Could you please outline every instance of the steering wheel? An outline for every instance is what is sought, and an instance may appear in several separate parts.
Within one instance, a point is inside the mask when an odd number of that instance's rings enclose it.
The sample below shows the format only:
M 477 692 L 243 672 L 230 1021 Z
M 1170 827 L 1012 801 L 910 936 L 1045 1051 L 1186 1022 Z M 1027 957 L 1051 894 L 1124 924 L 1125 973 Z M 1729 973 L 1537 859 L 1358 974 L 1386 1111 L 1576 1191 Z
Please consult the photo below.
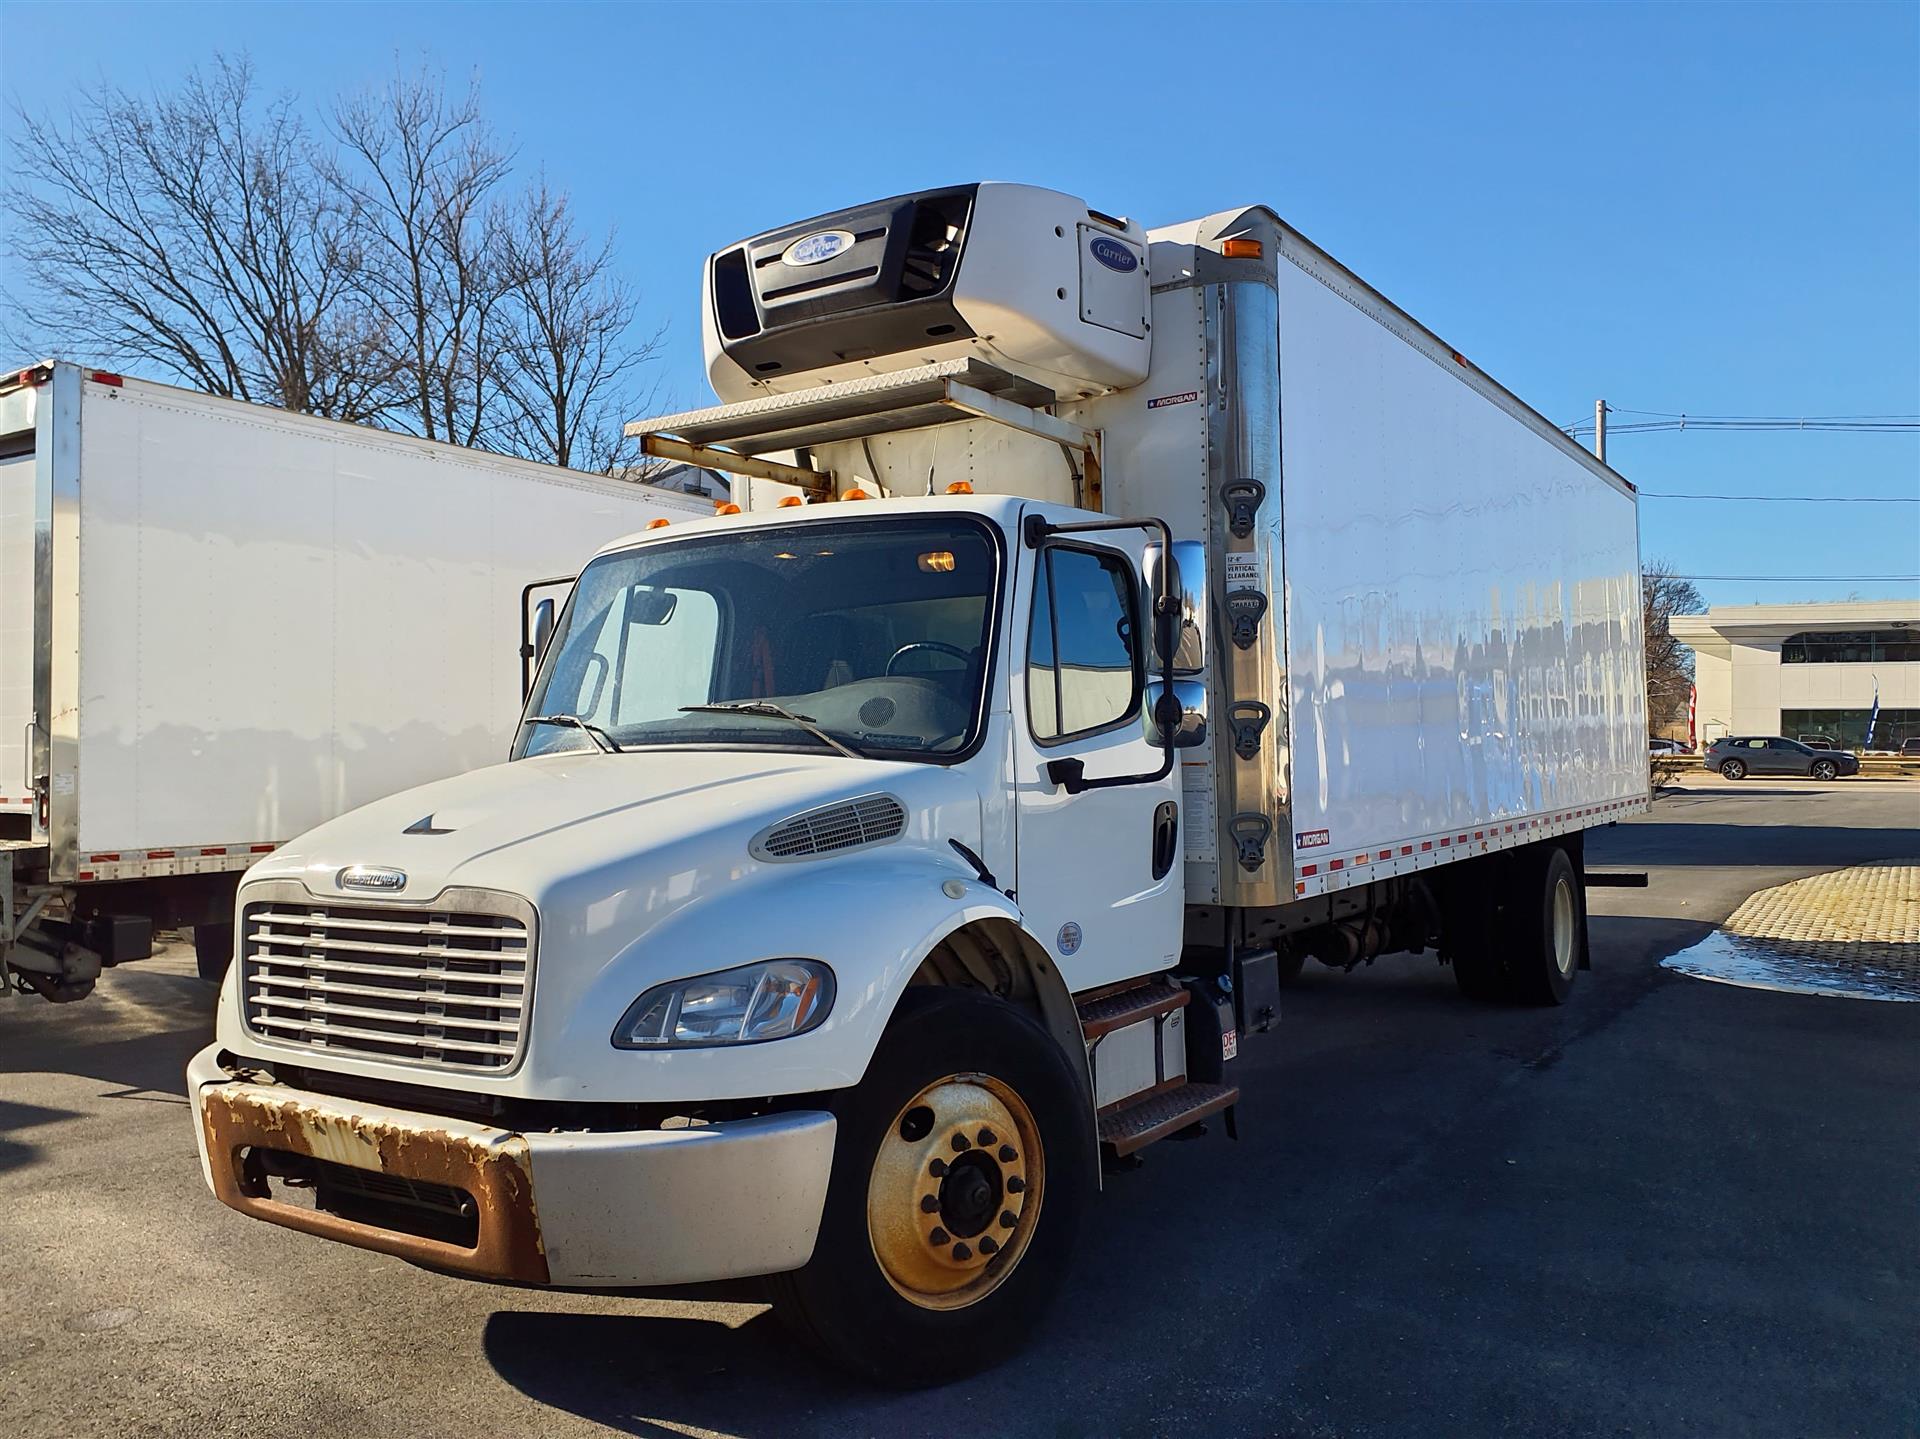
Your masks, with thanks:
M 949 656 L 970 667 L 974 660 L 970 652 L 953 645 L 936 641 L 924 641 L 905 644 L 894 651 L 883 668 L 885 676 L 894 676 L 896 662 L 918 651 L 931 651 Z

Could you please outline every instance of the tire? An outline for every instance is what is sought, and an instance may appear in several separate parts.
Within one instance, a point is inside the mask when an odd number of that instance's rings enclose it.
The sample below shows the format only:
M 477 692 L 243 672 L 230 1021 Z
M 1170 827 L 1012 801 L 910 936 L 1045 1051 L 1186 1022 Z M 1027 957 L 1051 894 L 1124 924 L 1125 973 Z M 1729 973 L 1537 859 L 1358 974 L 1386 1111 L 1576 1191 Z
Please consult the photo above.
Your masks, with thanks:
M 1515 865 L 1512 875 L 1515 883 L 1512 901 L 1501 910 L 1504 958 L 1514 997 L 1522 1002 L 1550 1007 L 1564 1003 L 1570 995 L 1574 979 L 1585 958 L 1586 931 L 1584 897 L 1578 873 L 1566 851 L 1554 844 L 1529 863 Z
M 1728 759 L 1721 764 L 1720 772 L 1723 777 L 1729 780 L 1737 781 L 1747 777 L 1747 766 L 1743 761 L 1736 759 Z
M 1810 774 L 1812 779 L 1819 781 L 1826 782 L 1834 780 L 1838 773 L 1837 765 L 1832 760 L 1818 759 L 1812 763 Z
M 1510 998 L 1508 979 L 1496 944 L 1495 913 L 1495 883 L 1499 876 L 1499 859 L 1482 859 L 1469 862 L 1448 887 L 1442 911 L 1446 953 L 1460 994 L 1475 1001 L 1496 1002 Z
M 201 979 L 214 984 L 220 983 L 233 958 L 235 926 L 230 922 L 214 924 L 197 925 L 192 928 L 198 974 Z
M 1025 1011 L 976 991 L 927 987 L 907 990 L 860 1084 L 830 1097 L 838 1127 L 827 1199 L 813 1255 L 802 1269 L 767 1280 L 776 1312 L 798 1336 L 838 1366 L 885 1387 L 917 1388 L 958 1378 L 996 1363 L 1017 1349 L 1039 1322 L 1063 1282 L 1077 1230 L 1095 1184 L 1096 1149 L 1085 1086 L 1051 1035 Z

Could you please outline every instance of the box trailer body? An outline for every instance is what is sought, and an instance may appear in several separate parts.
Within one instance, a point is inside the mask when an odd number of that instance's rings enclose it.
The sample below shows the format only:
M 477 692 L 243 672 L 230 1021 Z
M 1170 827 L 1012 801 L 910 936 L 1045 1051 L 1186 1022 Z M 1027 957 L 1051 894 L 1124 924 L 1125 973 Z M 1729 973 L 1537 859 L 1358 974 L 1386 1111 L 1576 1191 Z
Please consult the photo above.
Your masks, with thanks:
M 632 484 L 194 393 L 61 362 L 25 370 L 0 396 L 0 816 L 17 883 L 56 888 L 65 914 L 148 914 L 165 922 L 225 921 L 236 875 L 263 852 L 329 817 L 398 789 L 490 762 L 504 754 L 522 698 L 519 628 L 525 585 L 569 575 L 603 537 L 659 516 L 705 513 L 712 507 Z
M 585 1288 L 765 1275 L 774 1301 L 837 1361 L 891 1384 L 945 1379 L 1004 1354 L 1041 1313 L 1100 1168 L 1219 1115 L 1233 1133 L 1242 1043 L 1276 1029 L 1282 983 L 1309 957 L 1337 967 L 1430 948 L 1475 996 L 1562 1003 L 1587 960 L 1580 834 L 1647 803 L 1635 492 L 1626 482 L 1263 207 L 1152 231 L 1052 192 L 987 184 L 899 197 L 772 230 L 711 257 L 703 300 L 709 371 L 728 404 L 632 424 L 648 451 L 736 475 L 721 517 L 615 539 L 585 567 L 541 661 L 511 761 L 380 802 L 310 832 L 252 869 L 238 892 L 239 957 L 211 1045 L 189 1069 L 209 1187 L 254 1217 L 482 1278 Z M 325 989 L 359 927 L 401 937 L 464 935 L 459 1003 L 397 989 L 346 1012 Z M 379 1197 L 397 1177 L 446 1211 L 432 1223 Z M 401 833 L 426 813 L 451 817 L 431 843 Z M 317 1210 L 279 1197 L 282 1182 L 314 1186 Z

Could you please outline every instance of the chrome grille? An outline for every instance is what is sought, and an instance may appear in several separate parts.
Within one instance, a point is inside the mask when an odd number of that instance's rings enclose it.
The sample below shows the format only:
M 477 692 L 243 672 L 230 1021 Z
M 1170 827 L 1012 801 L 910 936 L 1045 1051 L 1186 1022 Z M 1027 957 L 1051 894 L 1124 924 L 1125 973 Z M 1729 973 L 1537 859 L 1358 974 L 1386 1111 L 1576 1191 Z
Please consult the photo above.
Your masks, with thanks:
M 906 811 L 894 797 L 882 794 L 863 797 L 794 816 L 764 831 L 749 848 L 762 858 L 778 860 L 794 859 L 832 853 L 894 839 L 904 831 Z
M 532 992 L 531 912 L 507 897 L 476 891 L 447 891 L 430 907 L 316 901 L 297 886 L 272 885 L 276 895 L 243 903 L 242 977 L 245 1023 L 257 1035 L 283 1043 L 433 1067 L 489 1071 L 507 1070 L 519 1059 Z

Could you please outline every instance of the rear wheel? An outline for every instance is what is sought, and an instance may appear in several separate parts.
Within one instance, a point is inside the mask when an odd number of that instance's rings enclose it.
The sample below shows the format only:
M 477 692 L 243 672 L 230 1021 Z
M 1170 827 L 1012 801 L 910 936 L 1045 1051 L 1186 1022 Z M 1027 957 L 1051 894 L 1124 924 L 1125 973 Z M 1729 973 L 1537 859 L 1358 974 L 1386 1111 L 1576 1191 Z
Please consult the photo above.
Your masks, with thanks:
M 1728 759 L 1721 764 L 1720 771 L 1723 777 L 1729 780 L 1741 780 L 1747 775 L 1747 766 L 1743 761 L 1736 759 Z
M 1811 777 L 1820 781 L 1830 781 L 1836 778 L 1838 771 L 1837 766 L 1833 761 L 1825 759 L 1819 759 L 1814 761 L 1811 767 Z
M 1585 954 L 1586 931 L 1583 895 L 1577 872 L 1565 849 L 1549 845 L 1541 857 L 1527 856 L 1531 862 L 1516 867 L 1514 900 L 1502 913 L 1505 957 L 1514 997 L 1529 1004 L 1554 1005 L 1565 1003 Z
M 995 1363 L 1017 1349 L 1041 1318 L 1064 1276 L 1080 1217 L 1093 1188 L 1095 1147 L 1086 1097 L 1066 1054 L 1027 1012 L 975 991 L 924 987 L 907 991 L 859 1086 L 831 1096 L 838 1127 L 827 1200 L 813 1256 L 803 1269 L 768 1280 L 776 1310 L 797 1334 L 842 1367 L 881 1384 L 910 1388 L 947 1381 Z

